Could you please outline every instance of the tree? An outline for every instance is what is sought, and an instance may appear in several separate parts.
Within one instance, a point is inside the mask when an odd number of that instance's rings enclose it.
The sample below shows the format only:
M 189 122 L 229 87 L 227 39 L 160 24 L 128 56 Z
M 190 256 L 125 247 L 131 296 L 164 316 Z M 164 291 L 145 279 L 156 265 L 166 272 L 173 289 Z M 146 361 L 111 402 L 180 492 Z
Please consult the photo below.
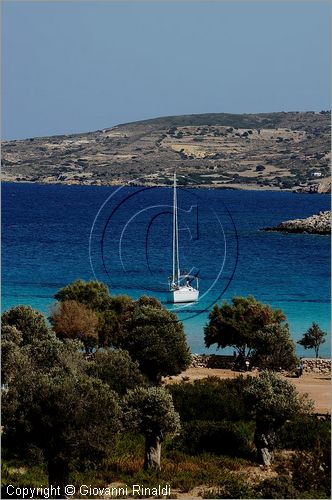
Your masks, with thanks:
M 216 343 L 218 348 L 224 348 L 230 346 L 237 350 L 242 356 L 249 356 L 253 350 L 259 345 L 260 339 L 259 332 L 263 331 L 267 326 L 274 325 L 281 325 L 286 318 L 282 311 L 278 309 L 274 310 L 268 305 L 260 303 L 252 296 L 246 297 L 232 297 L 232 306 L 225 301 L 221 306 L 215 305 L 209 315 L 209 321 L 204 329 L 205 345 L 208 347 Z
M 2 327 L 6 326 L 10 326 L 14 327 L 22 333 L 22 340 L 23 344 L 27 344 L 31 342 L 36 338 L 42 338 L 50 333 L 45 317 L 40 312 L 33 309 L 31 306 L 19 305 L 18 306 L 11 308 L 3 313 L 1 318 L 2 322 Z
M 178 413 L 175 411 L 171 395 L 163 388 L 157 387 L 150 387 L 148 388 L 137 388 L 128 392 L 123 401 L 123 405 L 124 419 L 127 426 L 131 429 L 141 432 L 145 438 L 145 451 L 144 470 L 153 469 L 160 470 L 161 450 L 161 444 L 166 433 L 174 433 L 180 429 L 180 419 Z
M 142 297 L 134 303 L 134 307 L 130 317 L 123 326 L 123 331 L 114 345 L 128 351 L 132 359 L 138 361 L 141 372 L 145 374 L 152 383 L 156 384 L 160 383 L 161 377 L 168 375 L 175 375 L 180 373 L 189 366 L 191 359 L 189 348 L 187 344 L 182 324 L 177 319 L 176 315 L 164 309 L 160 303 L 155 299 L 150 299 Z
M 244 394 L 247 401 L 248 407 L 251 411 L 256 421 L 256 426 L 254 442 L 264 465 L 270 466 L 273 459 L 273 452 L 276 442 L 276 432 L 287 420 L 293 418 L 302 412 L 304 413 L 309 412 L 312 408 L 312 402 L 300 397 L 293 385 L 287 381 L 282 379 L 274 373 L 269 371 L 263 371 L 256 377 L 251 377 L 249 384 L 244 387 Z
M 127 351 L 119 349 L 115 350 L 108 350 L 98 351 L 93 354 L 89 361 L 88 369 L 88 373 L 108 384 L 109 387 L 120 395 L 124 395 L 129 389 L 133 389 L 137 386 L 143 386 L 145 382 L 144 378 L 138 367 L 138 363 L 133 361 Z
M 50 317 L 50 321 L 57 336 L 61 339 L 67 338 L 72 339 L 79 339 L 83 344 L 87 353 L 92 351 L 90 350 L 98 344 L 98 333 L 97 329 L 98 325 L 98 316 L 84 305 L 74 300 L 67 300 L 56 305 Z
M 291 370 L 295 368 L 298 364 L 298 359 L 295 352 L 295 345 L 290 336 L 288 324 L 283 325 L 275 323 L 267 326 L 257 333 L 251 358 L 253 365 L 263 369 L 278 371 L 282 369 Z
M 118 337 L 122 330 L 122 326 L 126 319 L 128 311 L 132 309 L 134 301 L 129 297 L 125 295 L 121 295 L 114 297 L 111 296 L 106 285 L 97 281 L 92 281 L 86 282 L 82 280 L 77 280 L 61 289 L 55 294 L 55 298 L 62 303 L 66 301 L 75 301 L 85 306 L 96 314 L 98 318 L 98 347 L 110 347 L 113 343 L 113 339 Z
M 320 346 L 326 341 L 325 336 L 326 338 L 327 333 L 322 330 L 317 323 L 313 322 L 310 328 L 304 333 L 302 338 L 297 343 L 301 345 L 306 349 L 315 349 L 315 356 L 317 360 Z
M 34 344 L 20 347 L 21 358 L 18 362 L 16 371 L 2 397 L 3 433 L 3 445 L 20 454 L 26 456 L 28 450 L 37 448 L 41 451 L 48 470 L 49 484 L 59 489 L 58 498 L 65 498 L 64 486 L 68 483 L 68 475 L 72 463 L 78 459 L 81 463 L 98 464 L 108 451 L 120 426 L 121 414 L 118 397 L 106 384 L 86 374 L 87 362 L 77 347 L 77 342 L 69 341 L 62 342 L 52 334 L 48 339 L 35 340 Z
M 92 281 L 86 282 L 83 280 L 77 280 L 72 283 L 59 290 L 54 296 L 57 301 L 62 302 L 70 300 L 73 300 L 85 305 L 90 309 L 96 311 L 105 311 L 109 305 L 111 299 L 108 288 L 105 284 L 97 281 Z

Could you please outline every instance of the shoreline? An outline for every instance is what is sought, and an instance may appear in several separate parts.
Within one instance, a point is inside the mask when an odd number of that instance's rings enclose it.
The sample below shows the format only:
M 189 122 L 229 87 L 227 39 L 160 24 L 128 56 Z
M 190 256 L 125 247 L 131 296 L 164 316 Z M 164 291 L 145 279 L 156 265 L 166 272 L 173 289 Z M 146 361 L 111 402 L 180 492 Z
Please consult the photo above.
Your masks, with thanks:
M 93 187 L 132 187 L 145 188 L 149 187 L 154 188 L 170 188 L 173 186 L 166 184 L 144 183 L 136 183 L 132 182 L 122 183 L 119 182 L 111 183 L 101 181 L 97 183 L 89 182 L 79 182 L 71 181 L 67 182 L 59 181 L 35 181 L 11 179 L 2 176 L 1 184 L 33 184 L 41 186 L 51 185 L 64 186 Z M 180 186 L 179 189 L 183 188 L 188 189 L 226 190 L 239 191 L 271 192 L 301 194 L 310 194 L 331 195 L 327 192 L 319 193 L 311 193 L 308 191 L 297 191 L 290 188 L 286 188 L 282 189 L 278 187 L 253 185 L 249 184 L 231 184 L 225 185 L 205 184 Z

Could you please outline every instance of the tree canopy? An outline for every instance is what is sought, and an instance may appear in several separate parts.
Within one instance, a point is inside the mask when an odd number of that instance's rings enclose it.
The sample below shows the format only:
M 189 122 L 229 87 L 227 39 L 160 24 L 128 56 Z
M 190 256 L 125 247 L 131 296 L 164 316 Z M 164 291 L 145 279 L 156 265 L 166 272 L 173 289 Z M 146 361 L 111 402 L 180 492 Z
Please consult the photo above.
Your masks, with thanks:
M 315 353 L 315 357 L 318 358 L 319 354 L 319 349 L 322 344 L 326 342 L 325 336 L 326 338 L 327 333 L 322 330 L 316 322 L 313 322 L 311 326 L 303 335 L 303 337 L 297 343 L 301 345 L 306 349 L 314 349 Z
M 167 433 L 174 433 L 180 429 L 180 419 L 179 414 L 175 411 L 171 395 L 164 388 L 158 387 L 150 387 L 146 388 L 137 388 L 128 392 L 123 401 L 124 421 L 128 428 L 135 430 L 141 433 L 145 436 L 145 456 L 144 469 L 155 468 L 160 469 L 161 447 L 161 443 Z
M 98 463 L 108 450 L 116 432 L 120 429 L 120 421 L 121 413 L 117 394 L 101 381 L 88 375 L 86 371 L 87 362 L 78 348 L 79 343 L 71 341 L 62 342 L 54 335 L 40 339 L 35 339 L 33 343 L 20 347 L 16 346 L 19 356 L 16 360 L 16 370 L 11 369 L 10 383 L 2 398 L 3 431 L 3 445 L 25 455 L 29 449 L 39 449 L 47 465 L 50 485 L 61 487 L 60 498 L 64 497 L 63 486 L 68 483 L 68 473 L 72 461 L 77 459 L 81 462 Z M 8 358 L 6 354 L 5 362 L 8 366 Z
M 262 461 L 267 466 L 271 465 L 273 457 L 273 452 L 276 442 L 276 432 L 287 420 L 293 418 L 301 413 L 309 413 L 312 409 L 312 402 L 304 397 L 300 396 L 293 385 L 276 374 L 270 371 L 263 371 L 256 377 L 251 377 L 248 385 L 244 386 L 244 394 L 248 407 L 251 411 L 256 421 L 256 428 L 254 440 L 257 448 L 261 455 Z
M 121 349 L 113 350 L 108 349 L 95 352 L 89 359 L 88 368 L 89 374 L 101 380 L 120 395 L 124 395 L 129 390 L 145 384 L 145 379 L 139 369 L 138 362 L 134 362 L 127 351 Z
M 85 305 L 74 300 L 67 300 L 57 304 L 53 309 L 52 313 L 49 319 L 57 336 L 61 339 L 69 338 L 70 339 L 78 339 L 83 343 L 86 352 L 90 352 L 98 343 L 98 316 Z
M 2 326 L 12 326 L 22 333 L 22 343 L 25 344 L 31 343 L 36 338 L 42 338 L 50 333 L 45 317 L 38 311 L 29 306 L 21 305 L 13 307 L 3 313 L 1 318 Z M 10 333 L 7 329 L 7 335 Z
M 151 301 L 144 297 L 134 303 L 132 313 L 126 322 L 120 335 L 116 342 L 116 347 L 120 347 L 128 351 L 133 360 L 138 361 L 140 369 L 149 379 L 152 383 L 158 383 L 162 376 L 179 374 L 190 365 L 191 356 L 184 332 L 182 323 L 178 321 L 176 315 L 164 309 L 160 303 L 154 299 Z
M 104 311 L 108 306 L 111 299 L 108 288 L 103 282 L 93 281 L 86 282 L 83 280 L 77 280 L 70 284 L 69 284 L 58 291 L 55 295 L 55 299 L 61 302 L 73 300 L 85 305 L 90 309 L 97 311 Z
M 288 324 L 269 324 L 257 333 L 257 337 L 256 344 L 252 352 L 252 364 L 262 369 L 267 369 L 275 371 L 278 371 L 282 369 L 291 370 L 297 366 L 298 360 L 295 351 L 295 345 L 290 335 Z
M 215 305 L 209 315 L 209 320 L 204 330 L 205 344 L 207 348 L 216 343 L 218 348 L 232 347 L 243 356 L 251 356 L 256 362 L 256 366 L 261 366 L 266 368 L 275 369 L 283 368 L 287 369 L 293 367 L 296 362 L 295 348 L 289 334 L 288 325 L 284 323 L 286 317 L 280 309 L 274 309 L 270 306 L 259 302 L 252 296 L 246 297 L 232 297 L 232 305 L 225 302 L 220 306 Z

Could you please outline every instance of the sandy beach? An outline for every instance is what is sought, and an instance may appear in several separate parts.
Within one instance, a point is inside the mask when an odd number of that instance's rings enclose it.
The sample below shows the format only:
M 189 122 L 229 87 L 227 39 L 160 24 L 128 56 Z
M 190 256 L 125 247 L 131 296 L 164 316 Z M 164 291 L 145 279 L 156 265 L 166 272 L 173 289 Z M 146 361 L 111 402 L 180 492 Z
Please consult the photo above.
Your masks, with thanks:
M 315 411 L 320 414 L 331 413 L 331 379 L 330 374 L 310 373 L 304 372 L 301 378 L 297 378 L 285 377 L 285 379 L 294 384 L 300 394 L 308 394 L 309 398 L 313 400 Z M 178 376 L 167 379 L 166 383 L 178 382 L 182 380 L 186 380 L 191 381 L 204 378 L 211 376 L 215 376 L 222 379 L 231 378 L 235 378 L 241 374 L 228 369 L 200 368 L 189 368 Z M 242 374 L 247 376 L 254 375 L 258 372 L 250 372 Z

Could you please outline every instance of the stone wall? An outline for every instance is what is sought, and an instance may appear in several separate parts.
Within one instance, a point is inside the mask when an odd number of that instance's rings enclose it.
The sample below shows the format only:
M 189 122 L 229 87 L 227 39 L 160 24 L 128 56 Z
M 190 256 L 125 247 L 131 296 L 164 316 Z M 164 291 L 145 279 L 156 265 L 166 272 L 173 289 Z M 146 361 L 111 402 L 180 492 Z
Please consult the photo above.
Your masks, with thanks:
M 206 355 L 192 354 L 192 361 L 190 366 L 195 368 L 200 367 L 205 368 L 209 368 L 232 369 L 234 360 L 233 356 L 221 355 Z M 331 359 L 326 359 L 318 358 L 317 360 L 314 358 L 302 358 L 304 366 L 304 371 L 308 373 L 312 372 L 315 373 L 331 373 Z
M 216 354 L 209 355 L 205 355 L 193 354 L 192 357 L 191 367 L 217 368 L 230 369 L 232 368 L 234 360 L 233 356 L 221 355 L 214 355 Z
M 326 359 L 318 358 L 317 360 L 314 358 L 302 358 L 302 359 L 304 366 L 304 371 L 310 373 L 310 372 L 317 373 L 330 373 L 331 371 L 331 359 Z

